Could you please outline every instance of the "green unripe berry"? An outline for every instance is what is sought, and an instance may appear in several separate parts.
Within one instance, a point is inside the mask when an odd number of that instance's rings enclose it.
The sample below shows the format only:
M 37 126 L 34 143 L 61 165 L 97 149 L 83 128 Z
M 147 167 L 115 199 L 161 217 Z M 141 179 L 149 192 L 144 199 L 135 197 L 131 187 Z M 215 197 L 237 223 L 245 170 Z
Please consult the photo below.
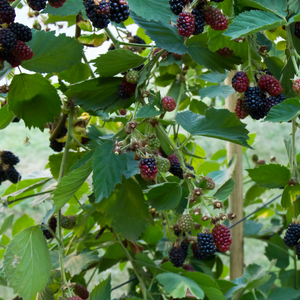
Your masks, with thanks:
M 134 84 L 138 83 L 139 79 L 139 75 L 138 71 L 132 70 L 131 70 L 127 72 L 126 76 L 126 80 L 130 83 Z

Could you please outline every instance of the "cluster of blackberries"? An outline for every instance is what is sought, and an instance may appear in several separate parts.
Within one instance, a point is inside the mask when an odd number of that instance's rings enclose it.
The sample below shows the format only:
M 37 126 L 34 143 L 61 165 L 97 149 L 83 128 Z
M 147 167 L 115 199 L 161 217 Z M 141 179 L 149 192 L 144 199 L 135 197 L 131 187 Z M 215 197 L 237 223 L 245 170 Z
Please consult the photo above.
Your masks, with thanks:
M 86 13 L 88 17 L 91 21 L 94 27 L 101 29 L 107 27 L 111 20 L 112 21 L 118 23 L 123 22 L 129 18 L 130 12 L 128 2 L 125 0 L 103 0 L 99 1 L 89 0 L 82 0 L 85 7 Z
M 228 22 L 227 18 L 223 15 L 221 11 L 214 7 L 212 7 L 205 1 L 200 1 L 192 11 L 193 12 L 188 12 L 184 11 L 184 8 L 189 6 L 192 1 L 186 0 L 169 0 L 170 8 L 174 14 L 179 16 L 177 20 L 177 26 L 179 35 L 187 37 L 200 34 L 204 31 L 205 24 L 209 25 L 215 30 L 225 30 L 228 26 Z M 222 2 L 223 1 L 217 1 Z
M 64 125 L 54 140 L 50 141 L 50 148 L 51 148 L 56 152 L 61 152 L 63 149 L 65 145 L 65 142 L 63 142 L 57 141 L 60 139 L 66 136 L 66 135 L 68 131 L 66 127 Z M 53 126 L 53 124 L 50 125 Z M 52 130 L 54 130 L 53 128 Z
M 47 0 L 27 0 L 28 5 L 31 9 L 35 11 L 39 11 L 43 10 L 46 6 L 47 2 Z M 57 8 L 62 7 L 66 0 L 48 0 L 49 5 L 55 8 Z
M 0 0 L 0 18 L 1 24 L 7 24 L 0 29 L 0 59 L 2 62 L 7 61 L 11 64 L 12 67 L 16 67 L 20 65 L 23 60 L 28 60 L 32 58 L 33 54 L 29 46 L 24 43 L 32 40 L 32 34 L 31 30 L 28 26 L 18 23 L 14 23 L 15 18 L 16 16 L 14 8 L 10 6 L 8 0 Z
M 4 181 L 8 180 L 15 184 L 19 182 L 21 180 L 21 176 L 15 168 L 14 166 L 19 163 L 20 159 L 11 152 L 12 151 L 6 151 L 6 150 L 0 152 L 0 186 L 3 181 Z
M 56 232 L 57 224 L 57 220 L 56 216 L 52 216 L 49 221 L 48 226 L 54 233 Z M 48 230 L 46 226 L 43 226 L 44 222 L 41 227 L 43 234 L 46 239 L 52 239 L 54 237 L 50 231 Z
M 279 81 L 266 69 L 259 72 L 259 76 L 256 75 L 257 86 L 253 87 L 249 87 L 249 80 L 245 72 L 237 72 L 232 80 L 232 85 L 235 90 L 240 93 L 244 93 L 244 98 L 237 101 L 235 109 L 235 112 L 238 118 L 243 119 L 249 115 L 254 119 L 257 120 L 264 118 L 269 112 L 272 107 L 284 101 L 286 98 L 282 93 L 282 88 Z

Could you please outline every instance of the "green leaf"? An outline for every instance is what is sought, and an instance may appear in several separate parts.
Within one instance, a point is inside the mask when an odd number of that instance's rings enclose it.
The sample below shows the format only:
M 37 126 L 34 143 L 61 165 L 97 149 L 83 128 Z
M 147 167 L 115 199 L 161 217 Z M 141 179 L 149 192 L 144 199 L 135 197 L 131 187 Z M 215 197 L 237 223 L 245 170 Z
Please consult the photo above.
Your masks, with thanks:
M 63 34 L 55 36 L 55 31 L 46 32 L 42 30 L 40 31 L 34 31 L 32 40 L 27 43 L 33 51 L 34 55 L 30 60 L 26 60 L 22 62 L 22 67 L 28 70 L 41 73 L 61 72 L 72 67 L 74 64 L 80 63 L 83 53 L 83 45 L 74 39 Z
M 138 16 L 143 18 L 148 21 L 159 21 L 163 23 L 167 23 L 168 24 L 172 14 L 168 0 L 160 0 L 159 3 L 159 10 L 158 8 L 158 4 L 156 0 L 128 0 L 129 4 L 131 11 L 132 11 Z
M 7 127 L 11 122 L 14 118 L 15 116 L 13 112 L 8 110 L 8 105 L 4 105 L 1 109 L 0 107 L 0 129 L 3 129 Z
M 47 286 L 46 286 L 42 292 L 37 294 L 36 299 L 37 300 L 54 300 L 54 294 L 52 290 Z
M 263 194 L 267 189 L 265 188 L 263 188 L 255 184 L 253 186 L 249 188 L 250 189 L 246 192 L 245 199 L 245 206 L 249 206 L 247 205 L 252 204 L 252 202 Z
M 44 13 L 50 14 L 54 16 L 58 16 L 59 15 L 63 17 L 67 16 L 74 15 L 76 16 L 79 12 L 83 13 L 84 16 L 85 14 L 85 9 L 82 1 L 74 0 L 66 0 L 66 1 L 63 6 L 59 8 L 55 8 L 49 5 L 51 4 L 47 3 L 47 7 L 41 12 Z
M 270 261 L 277 258 L 276 267 L 283 269 L 287 268 L 289 265 L 289 259 L 288 248 L 281 237 L 277 234 L 276 234 L 271 237 L 271 238 L 267 244 L 267 246 L 265 249 L 265 254 Z
M 253 236 L 258 235 L 262 228 L 263 228 L 263 224 L 256 222 L 252 220 L 246 220 L 244 221 L 243 232 L 244 236 Z
M 203 74 L 199 76 L 199 78 L 205 81 L 213 83 L 219 83 L 217 84 L 223 83 L 226 78 L 227 78 L 228 74 L 228 72 L 227 72 L 224 74 L 217 72 L 208 72 L 210 73 Z
M 84 165 L 79 168 L 72 171 L 66 176 L 63 177 L 59 182 L 56 188 L 52 193 L 52 199 L 56 208 L 55 210 L 56 212 L 62 208 L 75 194 L 80 188 L 83 184 L 92 171 L 92 159 L 90 159 Z
M 283 101 L 283 102 L 276 105 L 272 107 L 270 111 L 264 120 L 265 123 L 267 121 L 272 122 L 286 122 L 290 120 L 296 116 L 299 115 L 300 107 L 300 100 L 296 98 L 291 98 Z
M 289 300 L 298 299 L 298 298 L 300 295 L 300 291 L 296 290 L 292 288 L 287 288 L 281 287 L 283 288 L 276 287 L 268 296 L 268 300 L 283 300 L 281 299 Z
M 64 72 L 57 74 L 59 78 L 69 83 L 76 83 L 82 81 L 83 81 L 89 78 L 91 73 L 90 69 L 88 65 L 83 63 L 79 63 L 72 66 L 71 69 L 65 70 Z
M 164 285 L 164 290 L 173 297 L 176 298 L 185 298 L 188 290 L 189 289 L 192 294 L 198 299 L 203 299 L 204 297 L 204 293 L 202 289 L 192 280 L 188 278 L 172 273 L 162 273 L 164 274 L 160 274 L 156 277 L 160 284 Z
M 0 231 L 0 235 L 1 235 L 7 231 L 11 226 L 13 223 L 14 215 L 11 215 L 6 218 L 4 220 L 3 224 L 1 226 Z
M 111 275 L 109 275 L 107 279 L 99 283 L 92 291 L 90 295 L 90 300 L 110 300 L 111 298 Z
M 232 23 L 223 35 L 228 36 L 234 39 L 246 35 L 253 34 L 265 30 L 269 30 L 287 24 L 286 20 L 270 12 L 257 10 L 253 10 L 249 11 L 245 11 L 234 18 L 233 25 Z
M 155 226 L 150 225 L 145 231 L 142 236 L 141 239 L 145 241 L 146 243 L 150 245 L 154 245 L 158 244 L 161 239 L 163 238 L 164 234 L 160 225 L 156 224 L 155 225 Z
M 228 197 L 232 192 L 234 188 L 235 183 L 233 179 L 231 178 L 225 182 L 216 192 L 214 195 L 217 199 L 223 201 L 221 200 L 226 200 Z
M 26 214 L 24 214 L 24 215 L 17 219 L 13 226 L 12 233 L 13 236 L 17 234 L 21 231 L 26 228 L 34 225 L 35 224 L 35 220 L 31 218 Z
M 160 114 L 164 112 L 161 110 L 157 110 L 155 106 L 153 104 L 151 105 L 145 105 L 141 107 L 137 113 L 136 118 L 148 118 L 160 115 Z
M 140 234 L 144 232 L 147 227 L 152 223 L 152 218 L 149 212 L 148 207 L 144 202 L 144 197 L 141 189 L 139 185 L 135 180 L 130 178 L 129 180 L 123 179 L 122 184 L 117 186 L 115 191 L 108 199 L 100 201 L 99 210 L 105 214 L 105 223 L 114 229 L 117 235 L 119 232 L 125 238 L 132 241 L 136 241 Z
M 219 96 L 225 99 L 226 98 L 235 92 L 233 88 L 231 86 L 223 85 L 212 85 L 214 86 L 210 86 L 203 88 L 199 90 L 199 94 L 201 98 L 207 97 L 212 98 Z
M 179 35 L 177 29 L 172 26 L 168 24 L 155 21 L 150 22 L 144 19 L 139 17 L 132 12 L 131 16 L 137 25 L 146 30 L 146 34 L 151 38 L 151 40 L 155 41 L 157 47 L 165 49 L 169 51 L 169 52 L 173 52 L 179 54 L 184 54 L 187 52 L 187 48 L 184 42 L 184 37 Z
M 146 58 L 138 55 L 129 50 L 118 49 L 113 51 L 109 51 L 106 53 L 101 55 L 95 59 L 91 61 L 94 65 L 96 67 L 96 71 L 100 76 L 107 77 L 115 75 L 126 71 L 132 69 L 141 65 L 145 62 Z
M 293 203 L 296 199 L 296 196 L 300 195 L 300 187 L 299 183 L 297 183 L 293 186 L 286 185 L 282 194 L 281 203 L 282 207 L 285 209 L 286 209 L 290 208 Z
M 295 14 L 297 14 L 300 10 L 300 2 L 297 0 L 289 0 L 289 9 L 290 13 Z
M 81 106 L 85 111 L 94 111 L 103 109 L 110 105 L 118 99 L 117 89 L 119 84 L 121 83 L 121 78 L 113 77 L 100 78 L 88 80 L 84 82 L 72 85 L 69 86 L 69 90 L 65 93 L 68 97 L 72 98 L 76 104 Z
M 261 165 L 257 168 L 251 169 L 247 169 L 249 175 L 254 182 L 259 186 L 271 189 L 274 188 L 279 188 L 283 187 L 288 184 L 289 180 L 291 176 L 290 170 L 286 167 L 278 164 L 271 164 L 267 165 Z
M 91 34 L 85 35 L 81 35 L 78 39 L 79 42 L 86 45 L 90 45 L 95 47 L 99 47 L 100 46 L 106 41 L 107 41 L 107 37 L 105 33 L 99 34 L 93 33 Z
M 239 120 L 234 113 L 232 113 L 225 109 L 217 109 L 211 108 L 206 110 L 205 116 L 198 115 L 190 111 L 185 111 L 176 115 L 175 120 L 187 131 L 193 135 L 197 135 L 211 137 L 232 142 L 246 147 L 251 148 L 247 143 L 248 138 L 248 130 L 245 129 L 246 125 Z
M 182 190 L 181 186 L 177 185 L 179 184 L 174 182 L 175 183 L 167 182 L 169 183 L 164 183 L 158 184 L 146 191 L 148 200 L 149 201 L 151 206 L 157 210 L 164 210 L 173 209 L 177 207 L 181 199 L 182 194 Z
M 53 122 L 55 117 L 59 117 L 61 109 L 61 102 L 56 90 L 42 75 L 38 74 L 28 75 L 30 74 L 24 74 L 15 75 L 10 85 L 10 91 L 8 94 L 8 101 L 9 109 L 15 113 L 18 117 L 23 119 L 27 127 L 38 127 L 43 131 L 47 122 Z
M 13 288 L 15 294 L 16 293 L 25 300 L 31 300 L 36 294 L 44 289 L 50 277 L 50 272 L 52 268 L 50 253 L 45 239 L 42 233 L 40 226 L 34 226 L 25 229 L 15 236 L 8 246 L 4 255 L 4 262 L 3 264 L 5 276 L 8 282 L 9 287 Z
M 117 184 L 121 183 L 122 179 L 122 175 L 127 168 L 127 161 L 126 154 L 116 155 L 113 150 L 114 148 L 114 143 L 111 141 L 107 141 L 99 146 L 96 150 L 93 156 L 92 164 L 93 168 L 93 182 L 95 193 L 95 201 L 96 203 L 100 202 L 103 198 L 107 198 L 111 193 L 114 189 Z

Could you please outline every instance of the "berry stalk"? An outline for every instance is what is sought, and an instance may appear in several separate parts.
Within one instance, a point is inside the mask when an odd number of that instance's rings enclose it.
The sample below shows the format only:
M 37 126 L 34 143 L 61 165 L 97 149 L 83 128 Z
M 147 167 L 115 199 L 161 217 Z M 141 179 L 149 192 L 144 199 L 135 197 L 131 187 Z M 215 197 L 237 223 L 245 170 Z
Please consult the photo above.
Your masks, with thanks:
M 113 44 L 115 45 L 115 49 L 120 49 L 120 42 L 117 40 L 108 27 L 105 27 L 104 29 L 109 38 L 111 39 Z

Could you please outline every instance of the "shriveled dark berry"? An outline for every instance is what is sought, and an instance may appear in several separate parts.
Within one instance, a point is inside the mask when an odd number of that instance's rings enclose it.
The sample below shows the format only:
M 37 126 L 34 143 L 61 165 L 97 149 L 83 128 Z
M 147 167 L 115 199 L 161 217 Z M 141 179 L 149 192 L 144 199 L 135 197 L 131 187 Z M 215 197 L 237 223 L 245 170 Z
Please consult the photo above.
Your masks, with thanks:
M 110 8 L 109 3 L 108 3 L 104 0 L 102 0 L 99 4 L 99 5 L 95 4 L 94 0 L 84 0 L 83 2 L 86 12 L 87 16 L 91 21 L 94 27 L 101 29 L 107 27 L 110 22 L 109 17 L 110 19 Z
M 10 151 L 9 151 L 6 150 L 1 153 L 1 159 L 2 163 L 9 165 L 15 165 L 19 163 L 20 159 Z
M 27 26 L 23 24 L 15 22 L 15 23 L 10 24 L 8 27 L 16 36 L 17 40 L 19 40 L 25 42 L 29 42 L 32 38 L 32 34 L 31 29 Z
M 27 3 L 28 5 L 32 10 L 39 11 L 43 10 L 46 6 L 46 0 L 27 0 Z
M 110 16 L 111 21 L 113 21 L 117 23 L 119 23 L 123 22 L 127 20 L 130 14 L 130 11 L 128 3 L 126 0 L 111 0 L 110 3 L 110 10 L 111 18 Z
M 280 94 L 277 96 L 272 96 L 266 99 L 265 108 L 266 106 L 266 112 L 268 113 L 272 107 L 284 101 L 286 98 L 284 94 Z
M 291 222 L 293 223 L 290 223 L 288 228 L 285 234 L 284 239 L 285 244 L 289 247 L 292 247 L 297 245 L 300 238 L 300 224 L 298 224 Z
M 15 10 L 10 4 L 8 1 L 9 0 L 0 0 L 0 17 L 1 23 L 5 23 L 9 24 L 14 22 L 15 16 L 16 18 Z
M 266 95 L 258 88 L 260 87 L 248 87 L 247 91 L 245 93 L 245 98 L 244 102 L 246 106 L 250 116 L 254 119 L 258 120 L 265 117 L 266 115 L 266 109 L 265 105 L 266 99 Z

